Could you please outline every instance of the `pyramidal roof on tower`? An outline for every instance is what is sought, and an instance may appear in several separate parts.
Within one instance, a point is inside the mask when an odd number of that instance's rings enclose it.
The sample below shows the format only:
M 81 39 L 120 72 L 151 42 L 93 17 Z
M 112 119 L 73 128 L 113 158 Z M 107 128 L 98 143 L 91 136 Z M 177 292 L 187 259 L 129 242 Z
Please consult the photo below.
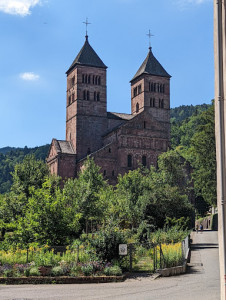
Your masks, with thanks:
M 138 77 L 143 74 L 147 74 L 156 76 L 167 77 L 171 77 L 162 66 L 159 62 L 154 56 L 152 52 L 152 48 L 150 46 L 149 48 L 149 52 L 146 58 L 134 76 L 131 81 L 132 81 Z
M 83 46 L 73 62 L 70 67 L 66 73 L 67 74 L 77 65 L 89 66 L 93 67 L 104 68 L 106 69 L 107 67 L 99 57 L 92 47 L 91 46 L 88 41 L 88 36 L 86 36 L 86 40 Z

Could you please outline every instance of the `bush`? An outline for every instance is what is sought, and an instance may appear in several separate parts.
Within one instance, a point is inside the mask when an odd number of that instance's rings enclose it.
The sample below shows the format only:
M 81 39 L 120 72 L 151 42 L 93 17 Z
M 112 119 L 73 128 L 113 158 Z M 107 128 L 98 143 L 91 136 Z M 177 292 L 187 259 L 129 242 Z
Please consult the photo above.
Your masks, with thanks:
M 51 273 L 52 276 L 60 276 L 64 275 L 64 271 L 60 266 L 56 266 L 52 268 Z
M 118 276 L 122 275 L 122 271 L 120 267 L 118 266 L 115 266 L 111 267 L 106 267 L 104 270 L 104 274 L 107 276 Z
M 81 271 L 81 266 L 79 265 L 73 265 L 70 270 L 70 276 L 75 277 L 80 275 Z
M 39 273 L 38 267 L 32 267 L 30 270 L 30 276 L 40 276 L 40 271 Z
M 83 266 L 82 265 L 81 270 L 85 276 L 89 276 L 92 275 L 92 274 L 94 270 L 93 265 L 91 264 L 87 264 Z
M 119 252 L 118 248 L 119 244 L 125 244 L 126 242 L 126 237 L 125 233 L 115 226 L 111 226 L 111 224 L 104 229 L 94 234 L 94 236 L 89 238 L 89 242 L 91 246 L 95 248 L 98 258 L 102 261 L 106 261 L 110 262 L 114 259 L 119 259 Z

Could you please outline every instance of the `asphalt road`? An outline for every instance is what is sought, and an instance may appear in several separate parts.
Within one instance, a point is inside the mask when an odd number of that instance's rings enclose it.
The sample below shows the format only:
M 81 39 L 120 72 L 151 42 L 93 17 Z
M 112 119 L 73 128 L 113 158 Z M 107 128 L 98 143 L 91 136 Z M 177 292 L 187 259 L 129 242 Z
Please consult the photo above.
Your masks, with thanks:
M 147 300 L 151 299 L 158 300 L 170 299 L 175 300 L 179 299 L 188 300 L 220 300 L 219 264 L 217 237 L 217 232 L 209 231 L 202 232 L 204 233 L 193 234 L 193 248 L 191 258 L 190 266 L 187 274 L 173 277 L 153 279 L 153 277 L 148 277 L 138 276 L 128 279 L 124 282 L 120 283 L 94 284 L 53 285 L 17 285 L 12 286 L 0 285 L 0 299 L 9 300 L 51 299 L 62 300 L 72 299 L 85 300 L 94 299 L 123 300 L 127 299 L 134 300 Z

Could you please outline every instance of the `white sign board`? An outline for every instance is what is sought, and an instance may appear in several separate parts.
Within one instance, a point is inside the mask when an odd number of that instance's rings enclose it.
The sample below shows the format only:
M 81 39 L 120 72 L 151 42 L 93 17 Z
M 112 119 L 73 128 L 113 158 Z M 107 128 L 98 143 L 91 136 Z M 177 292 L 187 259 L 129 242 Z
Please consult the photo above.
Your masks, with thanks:
M 127 255 L 127 244 L 119 244 L 119 255 Z

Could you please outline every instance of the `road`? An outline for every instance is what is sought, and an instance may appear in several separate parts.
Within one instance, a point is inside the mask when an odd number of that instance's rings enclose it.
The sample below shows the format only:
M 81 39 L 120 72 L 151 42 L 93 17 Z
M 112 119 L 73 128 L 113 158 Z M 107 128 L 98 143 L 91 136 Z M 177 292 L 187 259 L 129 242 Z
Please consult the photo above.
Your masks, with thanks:
M 211 231 L 205 231 L 202 233 L 193 233 L 193 248 L 191 258 L 190 266 L 187 274 L 172 277 L 153 279 L 153 277 L 138 276 L 128 279 L 124 282 L 120 283 L 94 284 L 52 285 L 18 285 L 10 286 L 0 285 L 0 299 L 15 300 L 46 299 L 65 300 L 73 300 L 71 299 L 82 300 L 96 299 L 119 300 L 147 300 L 151 299 L 158 300 L 175 300 L 179 299 L 188 300 L 216 300 L 220 299 L 220 293 L 219 268 L 218 255 L 217 232 Z

